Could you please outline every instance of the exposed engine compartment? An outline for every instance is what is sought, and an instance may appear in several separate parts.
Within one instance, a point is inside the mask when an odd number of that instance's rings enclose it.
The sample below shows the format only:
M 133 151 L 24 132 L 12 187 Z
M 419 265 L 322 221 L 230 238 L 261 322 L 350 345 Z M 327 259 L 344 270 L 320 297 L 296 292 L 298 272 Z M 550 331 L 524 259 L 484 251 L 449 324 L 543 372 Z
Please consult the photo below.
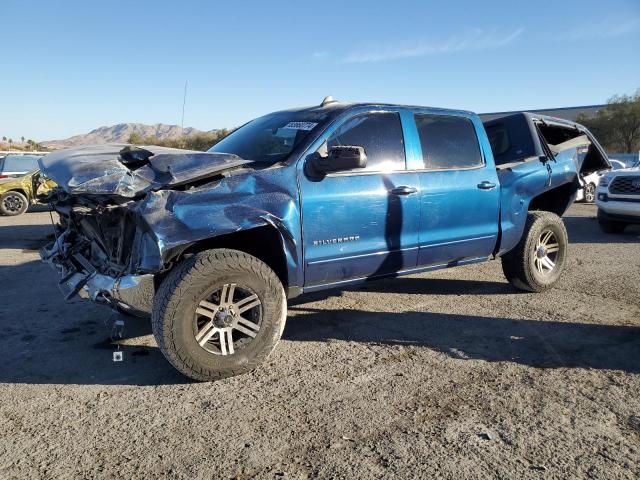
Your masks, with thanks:
M 79 243 L 89 243 L 88 250 L 88 257 L 92 265 L 99 266 L 100 272 L 116 277 L 122 275 L 129 266 L 131 255 L 131 247 L 135 234 L 135 223 L 131 218 L 131 212 L 117 207 L 106 209 L 102 212 L 81 208 L 75 209 L 73 213 L 74 223 L 77 227 L 74 235 L 85 238 L 79 239 Z
M 79 253 L 90 262 L 98 272 L 118 278 L 133 267 L 131 263 L 138 229 L 135 211 L 131 210 L 131 201 L 120 204 L 104 203 L 100 204 L 91 202 L 87 197 L 72 197 L 56 188 L 46 200 L 59 215 L 60 221 L 58 228 L 58 234 L 57 243 L 68 244 L 65 249 L 66 257 L 70 258 Z
M 144 234 L 135 209 L 131 210 L 132 201 L 121 204 L 96 204 L 86 197 L 72 197 L 56 188 L 51 194 L 49 200 L 59 215 L 55 241 L 43 248 L 40 253 L 43 259 L 53 266 L 61 275 L 59 286 L 65 298 L 70 299 L 75 295 L 140 315 L 146 315 L 150 313 L 154 289 L 153 275 L 141 270 L 141 263 L 147 249 L 154 252 L 153 244 L 142 245 Z
M 60 186 L 52 189 L 43 201 L 51 205 L 60 216 L 59 236 L 54 244 L 59 265 L 72 262 L 77 270 L 94 271 L 115 278 L 128 274 L 144 274 L 158 271 L 162 264 L 158 257 L 158 240 L 147 222 L 157 220 L 159 216 L 170 219 L 170 204 L 143 220 L 141 211 L 154 205 L 155 195 L 165 191 L 176 193 L 193 191 L 199 187 L 216 184 L 232 170 L 237 170 L 250 163 L 234 155 L 190 151 L 151 146 L 146 148 L 117 145 L 97 145 L 49 154 L 40 161 L 41 169 Z

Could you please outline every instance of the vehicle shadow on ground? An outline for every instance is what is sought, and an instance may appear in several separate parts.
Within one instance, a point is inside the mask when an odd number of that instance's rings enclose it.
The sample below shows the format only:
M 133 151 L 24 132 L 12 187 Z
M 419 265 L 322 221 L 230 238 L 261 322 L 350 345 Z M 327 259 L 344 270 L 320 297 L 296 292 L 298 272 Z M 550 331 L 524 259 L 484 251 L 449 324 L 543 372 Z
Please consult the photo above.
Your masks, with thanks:
M 283 338 L 292 341 L 307 341 L 324 342 L 330 339 L 357 342 L 424 347 L 434 349 L 452 357 L 467 360 L 482 360 L 490 362 L 511 362 L 537 368 L 586 368 L 619 370 L 631 373 L 640 373 L 640 327 L 549 321 L 534 319 L 520 319 L 424 312 L 375 312 L 360 310 L 324 310 L 297 305 L 290 310 L 298 314 L 289 318 Z
M 595 217 L 579 216 L 565 216 L 563 219 L 568 232 L 570 244 L 576 244 L 587 243 L 594 244 L 598 243 L 602 244 L 607 243 L 638 243 L 640 236 L 640 225 L 629 225 L 622 233 L 614 234 L 609 234 L 602 232 Z
M 0 305 L 0 330 L 4 333 L 0 338 L 0 383 L 55 384 L 151 385 L 184 383 L 189 381 L 175 370 L 166 360 L 151 337 L 150 320 L 133 317 L 125 317 L 124 340 L 119 342 L 113 330 L 113 318 L 109 308 L 78 299 L 66 303 L 57 287 L 57 274 L 43 262 L 32 261 L 16 265 L 0 267 L 0 283 L 2 287 L 2 301 Z M 123 353 L 124 361 L 113 362 L 113 352 L 119 349 Z
M 346 291 L 368 291 L 373 292 L 418 295 L 477 295 L 510 294 L 516 295 L 522 293 L 510 285 L 506 280 L 502 282 L 459 279 L 446 279 L 417 277 L 407 276 L 371 281 L 357 286 L 340 289 L 334 289 L 315 292 L 289 300 L 289 308 L 327 299 L 333 297 L 340 296 Z
M 54 239 L 54 233 L 52 225 L 35 224 L 33 225 L 4 225 L 0 226 L 0 249 L 12 249 L 37 250 Z
M 283 339 L 298 342 L 325 342 L 331 340 L 422 347 L 436 350 L 458 359 L 496 362 L 505 361 L 538 368 L 587 368 L 619 370 L 632 373 L 640 373 L 640 327 L 547 321 L 539 319 L 517 319 L 425 312 L 374 312 L 363 310 L 341 310 L 319 309 L 310 306 L 315 297 L 304 297 L 306 304 L 300 300 L 291 307 Z M 176 384 L 190 382 L 168 364 L 150 336 L 151 328 L 149 320 L 128 317 L 125 321 L 124 344 L 119 347 L 125 357 L 122 363 L 112 362 L 112 352 L 119 348 L 111 339 L 110 309 L 79 300 L 67 304 L 56 287 L 56 273 L 39 261 L 0 268 L 0 277 L 6 295 L 0 305 L 1 352 L 0 383 L 136 385 Z M 366 285 L 381 293 L 409 292 L 466 295 L 510 290 L 504 283 L 442 279 L 411 278 Z

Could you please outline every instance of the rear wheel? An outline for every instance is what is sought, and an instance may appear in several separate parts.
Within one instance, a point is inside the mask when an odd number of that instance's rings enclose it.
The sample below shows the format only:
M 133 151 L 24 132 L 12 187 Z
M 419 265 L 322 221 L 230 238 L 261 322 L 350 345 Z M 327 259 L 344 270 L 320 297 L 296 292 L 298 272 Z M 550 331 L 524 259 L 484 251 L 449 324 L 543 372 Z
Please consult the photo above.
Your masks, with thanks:
M 26 197 L 21 192 L 15 191 L 10 191 L 0 195 L 0 213 L 10 216 L 15 216 L 23 214 L 27 210 L 29 203 Z
M 566 261 L 568 238 L 565 226 L 560 217 L 550 212 L 542 211 L 533 211 L 528 214 L 524 231 L 521 240 L 515 248 L 502 257 L 502 263 L 503 271 L 508 281 L 515 287 L 521 290 L 533 292 L 541 292 L 553 287 L 560 277 Z
M 216 249 L 202 252 L 186 260 L 174 268 L 161 285 L 156 295 L 152 315 L 152 326 L 154 335 L 163 354 L 181 373 L 196 380 L 209 381 L 240 374 L 254 369 L 268 357 L 280 338 L 285 325 L 287 308 L 285 292 L 277 275 L 264 263 L 255 257 L 239 251 L 224 249 Z
M 627 225 L 622 222 L 613 221 L 606 218 L 605 217 L 601 210 L 598 210 L 597 218 L 600 229 L 605 233 L 609 233 L 614 234 L 623 232 Z

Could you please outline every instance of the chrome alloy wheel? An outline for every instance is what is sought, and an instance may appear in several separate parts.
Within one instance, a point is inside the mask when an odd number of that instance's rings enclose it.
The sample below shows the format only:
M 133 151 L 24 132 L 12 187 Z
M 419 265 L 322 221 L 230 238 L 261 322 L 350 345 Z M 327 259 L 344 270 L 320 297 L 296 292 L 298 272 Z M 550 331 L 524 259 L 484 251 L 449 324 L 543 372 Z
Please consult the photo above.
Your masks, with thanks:
M 595 192 L 596 188 L 594 184 L 590 183 L 585 186 L 583 190 L 584 192 L 584 198 L 585 202 L 589 203 L 593 203 L 595 200 Z
M 533 260 L 536 270 L 543 275 L 548 275 L 556 268 L 556 261 L 560 247 L 557 239 L 554 233 L 550 230 L 543 230 L 539 237 L 535 247 Z
M 23 201 L 20 195 L 9 193 L 4 196 L 2 200 L 5 210 L 9 212 L 15 213 L 20 211 L 23 207 Z
M 239 287 L 236 283 L 225 284 L 199 303 L 195 311 L 194 326 L 195 341 L 204 349 L 211 353 L 218 355 L 231 355 L 248 345 L 255 338 L 261 327 L 262 317 L 262 306 L 258 295 L 247 287 Z

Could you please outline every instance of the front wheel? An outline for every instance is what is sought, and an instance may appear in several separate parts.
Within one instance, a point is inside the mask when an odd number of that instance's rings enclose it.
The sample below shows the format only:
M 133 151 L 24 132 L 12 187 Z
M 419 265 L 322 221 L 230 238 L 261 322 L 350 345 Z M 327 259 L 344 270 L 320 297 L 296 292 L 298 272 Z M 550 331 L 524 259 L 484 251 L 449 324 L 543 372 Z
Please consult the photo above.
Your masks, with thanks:
M 199 253 L 177 265 L 162 283 L 155 297 L 152 315 L 152 329 L 159 348 L 172 365 L 187 377 L 202 381 L 211 381 L 251 371 L 264 361 L 274 349 L 282 334 L 286 319 L 287 308 L 285 292 L 277 275 L 262 261 L 243 252 L 227 249 L 215 249 Z
M 0 213 L 9 216 L 15 216 L 23 214 L 27 209 L 29 205 L 28 199 L 21 192 L 15 191 L 8 191 L 0 196 Z
M 566 229 L 560 217 L 550 212 L 542 211 L 533 211 L 528 214 L 522 238 L 516 247 L 502 257 L 502 263 L 503 271 L 508 281 L 518 289 L 531 292 L 541 292 L 553 287 L 560 277 L 566 261 L 568 241 Z

